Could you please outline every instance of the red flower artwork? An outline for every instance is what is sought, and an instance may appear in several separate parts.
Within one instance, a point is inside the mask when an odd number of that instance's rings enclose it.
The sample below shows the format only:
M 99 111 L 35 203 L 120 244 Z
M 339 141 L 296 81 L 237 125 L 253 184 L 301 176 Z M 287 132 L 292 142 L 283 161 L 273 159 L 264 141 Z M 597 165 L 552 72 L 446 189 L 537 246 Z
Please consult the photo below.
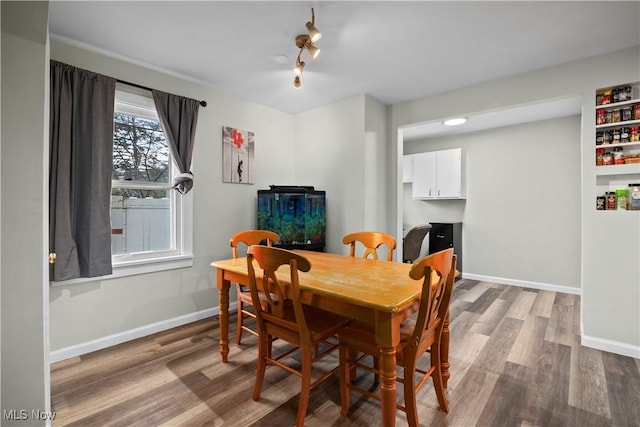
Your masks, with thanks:
M 240 132 L 235 129 L 232 130 L 232 135 L 233 143 L 239 150 L 244 142 L 241 132 Z

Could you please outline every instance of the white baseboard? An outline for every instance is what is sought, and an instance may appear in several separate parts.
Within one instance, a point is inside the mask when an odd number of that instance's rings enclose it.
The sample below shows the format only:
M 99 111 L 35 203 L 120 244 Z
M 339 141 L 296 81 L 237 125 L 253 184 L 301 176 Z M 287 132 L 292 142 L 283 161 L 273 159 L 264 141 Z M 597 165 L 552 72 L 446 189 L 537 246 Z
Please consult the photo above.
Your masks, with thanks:
M 535 289 L 552 291 L 557 292 L 570 294 L 581 295 L 582 293 L 581 288 L 577 288 L 565 286 L 544 283 L 497 277 L 472 274 L 466 273 L 461 273 L 461 278 L 494 283 L 506 285 L 516 286 Z
M 53 363 L 99 350 L 156 333 L 214 316 L 219 314 L 219 307 L 212 308 L 188 314 L 115 334 L 87 342 L 52 351 L 49 353 L 49 363 Z M 236 311 L 237 307 L 237 302 L 232 302 L 229 308 L 230 312 Z
M 640 359 L 640 346 L 634 346 L 614 341 L 582 335 L 581 340 L 581 345 L 599 350 L 639 359 Z

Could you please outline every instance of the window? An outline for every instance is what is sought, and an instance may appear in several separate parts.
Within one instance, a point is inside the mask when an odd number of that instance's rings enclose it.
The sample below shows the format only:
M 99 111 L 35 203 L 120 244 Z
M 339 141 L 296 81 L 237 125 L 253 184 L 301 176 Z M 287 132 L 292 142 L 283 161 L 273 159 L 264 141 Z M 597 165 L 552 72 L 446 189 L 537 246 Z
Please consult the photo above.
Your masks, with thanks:
M 134 269 L 133 273 L 180 267 L 191 265 L 191 194 L 181 195 L 170 187 L 176 169 L 154 106 L 153 98 L 117 90 L 114 119 L 113 167 L 111 198 L 112 256 L 114 275 L 123 275 L 123 270 Z M 144 265 L 153 267 L 140 269 Z

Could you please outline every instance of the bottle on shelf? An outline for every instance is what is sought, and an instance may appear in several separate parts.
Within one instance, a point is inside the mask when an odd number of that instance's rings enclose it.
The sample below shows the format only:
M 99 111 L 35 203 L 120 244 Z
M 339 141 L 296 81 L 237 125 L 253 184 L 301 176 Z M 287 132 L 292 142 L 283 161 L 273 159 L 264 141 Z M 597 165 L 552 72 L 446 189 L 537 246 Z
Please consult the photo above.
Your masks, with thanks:
M 640 183 L 633 183 L 628 185 L 628 190 L 629 194 L 628 195 L 628 210 L 640 210 Z

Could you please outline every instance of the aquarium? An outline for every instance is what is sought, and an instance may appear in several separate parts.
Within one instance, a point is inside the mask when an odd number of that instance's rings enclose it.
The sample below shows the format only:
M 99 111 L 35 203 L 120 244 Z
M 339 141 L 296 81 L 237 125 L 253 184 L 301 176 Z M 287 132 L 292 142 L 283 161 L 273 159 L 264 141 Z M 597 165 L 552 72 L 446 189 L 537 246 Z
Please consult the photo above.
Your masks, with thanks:
M 270 230 L 278 234 L 280 239 L 275 246 L 290 249 L 323 250 L 325 245 L 326 225 L 326 202 L 325 191 L 319 191 L 310 186 L 278 186 L 272 185 L 269 190 L 258 190 L 257 216 L 258 220 L 258 229 Z

